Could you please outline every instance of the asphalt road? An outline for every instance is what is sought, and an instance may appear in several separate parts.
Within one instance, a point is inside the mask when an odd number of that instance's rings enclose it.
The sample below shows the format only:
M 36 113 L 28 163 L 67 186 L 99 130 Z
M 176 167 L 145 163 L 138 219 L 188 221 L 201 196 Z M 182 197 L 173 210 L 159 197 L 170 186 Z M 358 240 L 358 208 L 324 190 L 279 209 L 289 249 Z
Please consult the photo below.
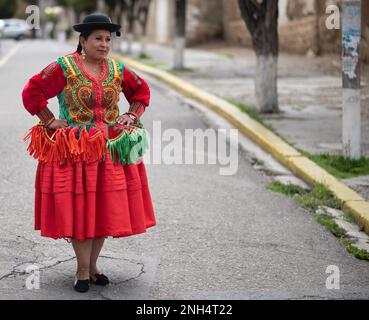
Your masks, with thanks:
M 113 281 L 106 289 L 93 287 L 87 294 L 79 294 L 72 289 L 76 262 L 71 245 L 62 240 L 43 238 L 33 228 L 33 204 L 36 161 L 28 156 L 22 136 L 37 120 L 26 112 L 21 102 L 21 91 L 28 78 L 59 56 L 73 51 L 74 47 L 59 43 L 26 41 L 19 44 L 7 42 L 0 58 L 0 113 L 1 119 L 0 170 L 0 299 L 318 299 L 322 298 L 353 299 L 369 299 L 369 263 L 355 259 L 323 226 L 315 221 L 311 214 L 297 206 L 291 199 L 269 191 L 264 187 L 272 180 L 253 169 L 250 163 L 239 154 L 237 174 L 227 176 L 219 174 L 220 164 L 146 164 L 158 225 L 144 234 L 118 239 L 108 238 L 102 252 L 100 267 Z M 143 122 L 151 133 L 154 121 L 161 121 L 161 131 L 173 128 L 183 133 L 185 129 L 208 129 L 198 116 L 163 85 L 145 76 L 152 89 L 151 105 L 143 117 Z M 326 289 L 327 267 L 333 265 L 339 268 L 339 289 Z M 31 275 L 40 278 L 40 289 L 26 289 Z M 27 273 L 30 264 L 38 267 L 38 273 Z M 1 64 L 3 57 L 12 50 L 16 50 L 12 56 Z M 51 100 L 52 109 L 56 112 L 56 100 Z

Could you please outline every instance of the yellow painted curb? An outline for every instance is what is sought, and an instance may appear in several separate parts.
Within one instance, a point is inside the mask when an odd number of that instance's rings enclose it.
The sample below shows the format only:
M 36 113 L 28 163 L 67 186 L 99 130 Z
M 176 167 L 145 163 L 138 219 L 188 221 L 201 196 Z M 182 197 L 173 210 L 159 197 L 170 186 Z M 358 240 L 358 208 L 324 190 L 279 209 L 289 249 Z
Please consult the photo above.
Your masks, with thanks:
M 365 201 L 349 201 L 343 205 L 343 209 L 350 212 L 358 223 L 363 226 L 364 230 L 368 233 L 369 233 L 369 203 Z
M 341 182 L 318 165 L 309 159 L 303 156 L 301 157 L 290 157 L 286 159 L 283 159 L 283 161 L 295 174 L 299 176 L 305 181 L 311 185 L 316 184 L 322 184 L 324 185 L 335 194 L 336 197 L 340 200 L 342 204 L 349 201 L 360 201 L 365 202 L 365 200 L 358 194 L 347 186 Z
M 264 149 L 269 152 L 279 161 L 285 165 L 306 182 L 311 185 L 319 183 L 325 185 L 342 203 L 344 210 L 351 212 L 357 222 L 364 227 L 365 231 L 369 233 L 369 203 L 364 200 L 361 196 L 341 182 L 322 168 L 296 150 L 271 131 L 256 121 L 240 110 L 234 105 L 219 97 L 200 89 L 184 80 L 165 71 L 154 68 L 143 64 L 132 59 L 126 58 L 116 54 L 113 58 L 121 60 L 126 65 L 130 67 L 146 73 L 160 80 L 187 96 L 202 103 L 225 118 Z

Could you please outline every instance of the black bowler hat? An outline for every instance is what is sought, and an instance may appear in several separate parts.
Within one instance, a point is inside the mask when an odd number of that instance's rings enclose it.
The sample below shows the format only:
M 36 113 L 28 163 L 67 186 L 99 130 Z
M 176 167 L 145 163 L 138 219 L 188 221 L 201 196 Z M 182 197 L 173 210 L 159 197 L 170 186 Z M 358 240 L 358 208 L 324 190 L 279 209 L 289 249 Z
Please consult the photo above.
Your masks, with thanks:
M 111 19 L 106 15 L 101 13 L 93 13 L 86 16 L 81 24 L 77 24 L 73 26 L 73 29 L 78 32 L 81 32 L 101 29 L 110 31 L 111 32 L 115 32 L 118 37 L 120 36 L 120 32 L 121 26 L 117 24 L 112 23 Z

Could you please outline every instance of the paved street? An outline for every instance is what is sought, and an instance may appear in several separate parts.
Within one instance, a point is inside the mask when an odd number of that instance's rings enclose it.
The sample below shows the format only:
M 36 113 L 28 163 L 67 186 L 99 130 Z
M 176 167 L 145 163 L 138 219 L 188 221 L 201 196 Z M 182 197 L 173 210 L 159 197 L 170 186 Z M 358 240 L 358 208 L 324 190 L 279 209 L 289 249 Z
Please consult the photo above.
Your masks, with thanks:
M 103 249 L 100 267 L 113 281 L 106 289 L 93 287 L 87 294 L 80 294 L 72 290 L 76 263 L 71 245 L 63 241 L 39 237 L 39 232 L 33 230 L 33 204 L 36 161 L 28 156 L 22 136 L 36 121 L 22 106 L 21 91 L 28 78 L 59 56 L 72 52 L 75 48 L 61 43 L 24 41 L 7 62 L 0 66 L 0 83 L 1 87 L 0 114 L 2 119 L 0 152 L 1 156 L 0 257 L 0 299 L 313 299 L 326 298 L 349 299 L 369 299 L 369 263 L 355 258 L 322 226 L 317 223 L 310 213 L 300 208 L 289 198 L 269 191 L 265 187 L 272 180 L 258 172 L 240 153 L 237 174 L 228 176 L 219 175 L 220 164 L 196 165 L 147 164 L 147 171 L 158 224 L 146 233 L 126 238 L 108 239 Z M 195 113 L 161 84 L 143 75 L 152 88 L 152 103 L 142 119 L 150 133 L 153 128 L 153 121 L 160 120 L 162 129 L 176 128 L 182 132 L 188 128 L 207 130 L 206 126 Z M 36 264 L 40 269 L 40 289 L 30 290 L 26 289 L 26 267 Z M 332 264 L 340 269 L 340 290 L 326 290 L 327 269 Z M 8 42 L 3 48 L 9 52 L 17 44 Z M 57 103 L 53 98 L 52 109 L 57 114 Z M 3 51 L 0 60 L 7 53 Z

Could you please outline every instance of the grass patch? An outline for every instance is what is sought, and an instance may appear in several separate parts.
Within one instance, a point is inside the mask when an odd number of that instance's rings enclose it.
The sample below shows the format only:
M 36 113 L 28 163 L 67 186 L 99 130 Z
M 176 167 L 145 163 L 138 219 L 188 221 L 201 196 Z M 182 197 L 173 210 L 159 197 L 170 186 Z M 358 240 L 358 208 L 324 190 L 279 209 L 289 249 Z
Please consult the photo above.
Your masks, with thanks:
M 369 159 L 364 157 L 357 160 L 347 159 L 341 155 L 317 154 L 311 154 L 305 151 L 299 150 L 301 153 L 320 166 L 334 176 L 340 179 L 345 179 L 363 175 L 369 175 Z
M 298 195 L 300 195 L 306 193 L 306 190 L 299 186 L 292 184 L 284 184 L 277 181 L 274 181 L 274 182 L 268 185 L 267 188 L 268 189 L 272 191 L 284 194 L 288 196 L 292 197 L 297 194 Z
M 355 223 L 355 219 L 352 213 L 350 212 L 345 212 L 344 218 L 347 222 L 351 223 Z
M 348 246 L 356 243 L 356 241 L 352 239 L 348 238 L 344 238 L 340 241 L 346 246 Z
M 175 75 L 178 75 L 178 73 L 193 73 L 194 71 L 194 69 L 185 67 L 177 69 L 172 68 L 168 70 L 167 71 Z
M 136 58 L 137 59 L 133 59 L 136 61 L 142 63 L 146 65 L 154 68 L 163 69 L 167 68 L 167 66 L 165 65 L 153 62 L 150 62 L 151 60 L 140 59 Z
M 320 206 L 325 206 L 337 209 L 341 209 L 341 205 L 338 199 L 334 196 L 332 192 L 323 185 L 319 184 L 315 185 L 312 190 L 306 190 L 297 185 L 289 184 L 286 185 L 277 181 L 275 181 L 267 186 L 267 189 L 287 195 L 294 198 L 297 203 L 304 208 L 314 213 L 315 213 Z
M 145 64 L 154 68 L 164 69 L 168 67 L 167 66 L 162 64 L 156 63 L 147 63 Z
M 319 214 L 321 215 L 317 215 L 317 221 L 321 224 L 325 226 L 331 233 L 337 237 L 340 242 L 345 246 L 347 251 L 356 257 L 357 259 L 369 261 L 369 252 L 363 249 L 360 249 L 354 246 L 355 242 L 357 241 L 346 237 L 346 232 L 343 228 L 339 227 L 333 217 L 330 216 L 325 214 Z
M 320 206 L 324 206 L 337 209 L 341 209 L 341 205 L 337 198 L 323 185 L 315 185 L 312 190 L 306 190 L 297 185 L 289 184 L 286 185 L 276 181 L 275 181 L 267 186 L 267 188 L 272 191 L 284 194 L 292 198 L 304 208 L 315 214 L 315 217 L 318 223 L 325 226 L 346 248 L 346 250 L 357 258 L 363 260 L 369 260 L 369 254 L 366 250 L 357 248 L 354 245 L 356 241 L 347 237 L 346 235 L 346 231 L 338 225 L 334 218 L 328 214 L 324 213 L 318 214 L 316 213 Z M 353 222 L 353 218 L 351 214 L 345 213 L 345 219 L 348 221 Z
M 227 101 L 239 108 L 241 111 L 249 115 L 250 117 L 251 118 L 259 123 L 267 129 L 271 131 L 277 136 L 290 146 L 294 147 L 294 144 L 288 141 L 277 132 L 270 124 L 266 123 L 262 117 L 259 112 L 258 112 L 252 108 L 247 106 L 244 104 L 231 99 L 228 99 Z
M 137 57 L 141 60 L 150 60 L 152 59 L 150 55 L 149 57 L 149 55 L 145 53 L 142 53 Z
M 316 184 L 313 189 L 301 195 L 296 196 L 296 202 L 300 204 L 304 208 L 310 211 L 315 213 L 320 206 L 325 206 L 337 209 L 341 209 L 341 204 L 331 191 L 321 184 Z
M 220 54 L 223 56 L 227 58 L 232 60 L 233 58 L 234 60 L 234 54 L 230 53 L 223 53 L 225 54 Z
M 268 129 L 276 133 L 273 127 L 265 122 L 262 118 L 260 114 L 255 110 L 250 107 L 249 107 L 242 103 L 232 100 L 228 100 L 229 102 L 237 107 L 243 112 L 247 114 L 253 119 Z
M 369 254 L 366 250 L 355 247 L 354 244 L 357 242 L 354 240 L 346 238 L 342 238 L 341 241 L 345 246 L 348 252 L 352 254 L 357 258 L 361 260 L 369 260 Z
M 167 69 L 170 67 L 166 65 L 154 62 L 150 56 L 146 54 L 141 54 L 136 58 L 134 60 L 144 64 L 151 67 L 161 69 Z
M 321 214 L 316 217 L 318 222 L 323 225 L 333 234 L 338 238 L 344 237 L 346 233 L 346 232 L 343 228 L 339 227 L 335 221 L 330 215 L 325 214 Z
M 350 252 L 352 254 L 357 258 L 361 260 L 369 260 L 369 254 L 366 250 L 357 248 L 352 245 L 348 245 L 346 248 L 348 252 Z

